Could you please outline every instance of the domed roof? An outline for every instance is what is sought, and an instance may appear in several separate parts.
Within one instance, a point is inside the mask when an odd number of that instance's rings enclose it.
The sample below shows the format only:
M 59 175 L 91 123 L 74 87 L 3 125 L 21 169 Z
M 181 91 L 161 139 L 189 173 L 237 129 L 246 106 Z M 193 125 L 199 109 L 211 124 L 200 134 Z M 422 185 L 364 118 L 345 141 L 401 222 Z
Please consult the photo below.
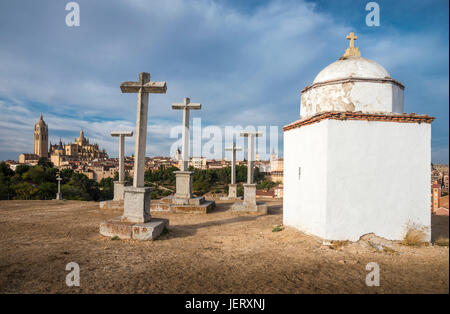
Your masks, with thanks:
M 318 83 L 340 79 L 351 78 L 349 77 L 358 78 L 371 78 L 380 79 L 389 78 L 389 74 L 386 69 L 377 63 L 371 60 L 362 57 L 358 57 L 344 57 L 332 63 L 326 67 L 318 74 L 314 80 L 313 84 Z
M 354 41 L 358 38 L 352 31 L 346 38 L 350 40 L 349 46 L 346 50 L 343 56 L 323 69 L 315 78 L 312 85 L 305 87 L 301 92 L 301 101 L 300 118 L 304 119 L 323 112 L 351 112 L 378 113 L 382 112 L 387 113 L 404 113 L 404 86 L 399 82 L 391 78 L 385 68 L 377 63 L 362 57 L 358 47 L 356 47 Z

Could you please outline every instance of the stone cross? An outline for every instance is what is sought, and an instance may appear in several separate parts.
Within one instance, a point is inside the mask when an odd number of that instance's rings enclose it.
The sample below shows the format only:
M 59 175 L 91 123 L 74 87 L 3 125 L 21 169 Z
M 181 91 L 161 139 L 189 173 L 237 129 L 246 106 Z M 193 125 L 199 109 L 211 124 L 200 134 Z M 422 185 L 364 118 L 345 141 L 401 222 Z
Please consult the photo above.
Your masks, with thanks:
M 354 42 L 357 38 L 356 34 L 355 36 L 354 33 L 355 32 L 350 32 L 350 34 L 345 37 L 350 40 L 349 46 L 350 48 L 354 48 Z
M 239 151 L 243 149 L 240 147 L 236 147 L 236 146 L 235 142 L 233 142 L 231 147 L 224 148 L 226 149 L 224 150 L 231 151 L 232 156 L 231 161 L 231 184 L 236 184 L 236 172 L 235 168 L 236 160 L 236 151 Z
M 146 148 L 147 125 L 148 115 L 148 101 L 149 93 L 166 93 L 167 87 L 165 82 L 150 82 L 150 73 L 142 72 L 139 75 L 139 81 L 135 82 L 123 82 L 120 86 L 122 93 L 138 93 L 137 110 L 136 133 L 135 151 L 134 172 L 133 187 L 144 187 L 145 158 Z
M 253 184 L 253 163 L 254 139 L 256 137 L 261 137 L 263 133 L 259 132 L 241 132 L 239 136 L 248 137 L 248 159 L 247 180 L 247 184 Z
M 60 185 L 62 178 L 58 175 L 59 176 L 55 179 L 58 181 L 58 193 L 56 195 L 56 200 L 62 200 L 62 197 Z
M 133 136 L 133 132 L 131 131 L 113 131 L 112 133 L 111 131 L 111 136 L 115 137 L 119 137 L 119 176 L 118 181 L 123 182 L 121 181 L 125 181 L 125 177 L 124 158 L 124 151 L 125 137 L 129 137 Z
M 176 103 L 172 104 L 172 110 L 183 110 L 183 118 L 182 141 L 182 160 L 181 171 L 187 171 L 188 167 L 189 159 L 188 155 L 189 147 L 189 110 L 201 110 L 201 104 L 197 103 L 190 103 L 190 98 L 184 98 L 184 103 Z

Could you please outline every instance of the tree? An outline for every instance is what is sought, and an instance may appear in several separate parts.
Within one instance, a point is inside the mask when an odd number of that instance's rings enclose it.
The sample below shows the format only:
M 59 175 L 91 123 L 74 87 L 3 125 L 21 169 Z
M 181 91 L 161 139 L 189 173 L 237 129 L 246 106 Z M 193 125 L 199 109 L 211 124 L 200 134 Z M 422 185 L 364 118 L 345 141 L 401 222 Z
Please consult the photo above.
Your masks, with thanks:
M 38 186 L 38 190 L 36 194 L 39 198 L 40 199 L 46 199 L 44 200 L 50 199 L 54 199 L 57 192 L 57 184 L 53 182 L 44 182 Z
M 16 167 L 15 173 L 21 175 L 29 170 L 30 166 L 25 164 L 21 164 Z
M 37 197 L 38 189 L 32 185 L 26 182 L 23 182 L 12 186 L 15 192 L 15 196 L 14 199 L 24 200 L 35 199 Z
M 0 162 L 0 199 L 5 200 L 11 199 L 14 195 L 14 191 L 11 187 L 11 180 L 15 175 L 14 171 L 4 162 Z
M 22 175 L 22 179 L 30 183 L 39 184 L 43 183 L 45 179 L 45 171 L 43 167 L 41 166 L 32 166 L 34 167 L 30 167 L 30 169 Z
M 100 190 L 100 200 L 110 200 L 114 198 L 114 185 L 113 178 L 102 178 L 98 185 Z
M 14 171 L 4 162 L 1 162 L 0 165 L 0 173 L 4 175 L 6 177 L 10 177 L 14 175 Z
M 53 168 L 54 166 L 52 162 L 46 157 L 40 157 L 38 161 L 37 165 L 40 166 L 44 168 Z

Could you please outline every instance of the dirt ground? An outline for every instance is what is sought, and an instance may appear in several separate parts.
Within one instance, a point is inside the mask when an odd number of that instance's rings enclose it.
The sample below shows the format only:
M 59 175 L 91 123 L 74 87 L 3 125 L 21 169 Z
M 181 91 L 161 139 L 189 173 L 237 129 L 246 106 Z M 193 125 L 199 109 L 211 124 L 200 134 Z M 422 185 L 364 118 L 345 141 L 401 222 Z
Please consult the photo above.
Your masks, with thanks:
M 101 220 L 121 215 L 120 211 L 101 211 L 96 202 L 60 201 L 0 201 L 0 293 L 239 293 L 449 293 L 449 247 L 430 246 L 420 247 L 408 247 L 398 244 L 394 250 L 380 252 L 357 243 L 349 244 L 340 249 L 332 249 L 323 245 L 321 240 L 290 228 L 277 232 L 272 232 L 272 227 L 282 223 L 281 202 L 269 202 L 269 216 L 238 216 L 230 212 L 230 203 L 219 202 L 216 210 L 209 214 L 168 214 L 154 213 L 154 217 L 170 218 L 169 232 L 156 241 L 141 242 L 133 240 L 113 240 L 99 235 L 99 224 Z M 64 280 L 69 272 L 64 269 L 69 262 L 77 262 L 80 266 L 81 287 L 67 287 Z M 377 262 L 380 268 L 380 287 L 366 287 L 365 279 L 368 272 L 365 268 L 369 262 Z M 433 217 L 433 238 L 448 234 L 448 217 Z

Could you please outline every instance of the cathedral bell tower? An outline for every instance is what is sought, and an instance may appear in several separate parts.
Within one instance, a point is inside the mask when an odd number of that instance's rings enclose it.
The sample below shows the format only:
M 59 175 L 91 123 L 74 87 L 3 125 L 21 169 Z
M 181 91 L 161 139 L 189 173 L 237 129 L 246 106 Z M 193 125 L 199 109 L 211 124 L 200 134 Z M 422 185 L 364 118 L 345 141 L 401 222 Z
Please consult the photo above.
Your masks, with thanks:
M 38 155 L 40 157 L 47 157 L 48 159 L 48 127 L 43 119 L 43 117 L 41 113 L 39 121 L 35 124 L 34 133 L 34 154 Z

